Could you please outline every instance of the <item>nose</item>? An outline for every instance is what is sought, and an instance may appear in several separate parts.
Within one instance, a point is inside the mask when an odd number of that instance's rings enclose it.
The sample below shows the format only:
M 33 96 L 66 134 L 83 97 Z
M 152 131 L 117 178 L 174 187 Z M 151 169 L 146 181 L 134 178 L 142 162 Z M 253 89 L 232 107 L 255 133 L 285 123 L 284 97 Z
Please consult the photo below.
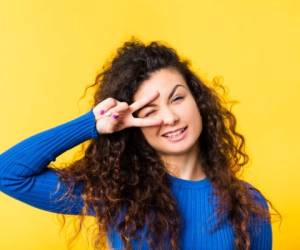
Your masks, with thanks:
M 169 109 L 164 110 L 161 114 L 161 118 L 163 121 L 163 125 L 175 125 L 179 119 L 178 115 L 176 114 L 171 110 Z

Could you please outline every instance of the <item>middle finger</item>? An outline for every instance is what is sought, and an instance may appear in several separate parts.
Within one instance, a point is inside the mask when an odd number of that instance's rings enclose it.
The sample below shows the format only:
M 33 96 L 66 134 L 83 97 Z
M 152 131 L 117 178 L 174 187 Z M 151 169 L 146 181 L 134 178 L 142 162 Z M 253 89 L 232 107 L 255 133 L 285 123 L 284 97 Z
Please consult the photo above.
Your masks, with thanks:
M 157 91 L 154 92 L 144 97 L 139 100 L 137 100 L 130 105 L 130 108 L 132 112 L 134 112 L 138 110 L 147 104 L 154 100 L 158 97 L 160 93 Z

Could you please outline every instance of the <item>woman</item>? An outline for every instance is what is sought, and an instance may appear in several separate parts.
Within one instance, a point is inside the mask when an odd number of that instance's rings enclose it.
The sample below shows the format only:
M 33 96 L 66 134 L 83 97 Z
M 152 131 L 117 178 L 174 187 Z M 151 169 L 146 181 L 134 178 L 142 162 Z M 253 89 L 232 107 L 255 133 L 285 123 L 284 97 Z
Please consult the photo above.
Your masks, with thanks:
M 95 248 L 99 247 L 101 238 L 106 231 L 112 249 L 244 249 L 266 250 L 272 248 L 272 233 L 267 201 L 261 193 L 250 184 L 239 179 L 236 175 L 248 161 L 248 157 L 244 150 L 244 137 L 236 131 L 236 118 L 225 106 L 216 91 L 206 85 L 189 67 L 189 61 L 180 59 L 175 50 L 159 42 L 153 42 L 147 45 L 137 40 L 127 41 L 117 50 L 117 54 L 90 87 L 96 86 L 93 108 L 88 112 L 77 118 L 28 138 L 2 153 L 0 159 L 1 191 L 32 206 L 60 214 L 92 215 L 96 217 L 99 233 L 95 239 Z M 91 140 L 82 158 L 62 169 L 47 166 L 65 151 L 87 140 Z

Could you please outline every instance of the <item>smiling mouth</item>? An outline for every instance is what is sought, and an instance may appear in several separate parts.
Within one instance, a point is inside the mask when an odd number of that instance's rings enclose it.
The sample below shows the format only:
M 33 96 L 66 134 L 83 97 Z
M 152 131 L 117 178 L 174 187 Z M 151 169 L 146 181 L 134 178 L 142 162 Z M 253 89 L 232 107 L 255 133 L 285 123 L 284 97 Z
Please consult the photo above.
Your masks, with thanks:
M 176 131 L 177 132 L 172 132 L 164 134 L 161 136 L 171 139 L 175 139 L 179 137 L 179 136 L 185 132 L 188 126 L 187 126 L 183 128 Z

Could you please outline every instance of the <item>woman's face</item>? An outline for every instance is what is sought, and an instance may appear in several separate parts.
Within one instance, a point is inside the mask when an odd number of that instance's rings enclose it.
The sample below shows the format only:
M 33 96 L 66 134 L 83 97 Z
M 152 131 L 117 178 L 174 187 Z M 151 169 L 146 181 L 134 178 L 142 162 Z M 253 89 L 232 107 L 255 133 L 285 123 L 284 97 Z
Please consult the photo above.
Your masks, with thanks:
M 153 92 L 156 90 L 161 94 L 156 99 L 141 109 L 137 113 L 137 117 L 145 117 L 158 118 L 163 121 L 161 125 L 149 127 L 144 127 L 140 128 L 148 143 L 161 155 L 177 155 L 186 153 L 195 148 L 198 139 L 202 130 L 202 123 L 201 116 L 195 101 L 184 79 L 180 73 L 174 69 L 166 68 L 154 72 L 149 79 L 143 81 L 134 96 L 134 101 L 144 96 L 145 94 Z

